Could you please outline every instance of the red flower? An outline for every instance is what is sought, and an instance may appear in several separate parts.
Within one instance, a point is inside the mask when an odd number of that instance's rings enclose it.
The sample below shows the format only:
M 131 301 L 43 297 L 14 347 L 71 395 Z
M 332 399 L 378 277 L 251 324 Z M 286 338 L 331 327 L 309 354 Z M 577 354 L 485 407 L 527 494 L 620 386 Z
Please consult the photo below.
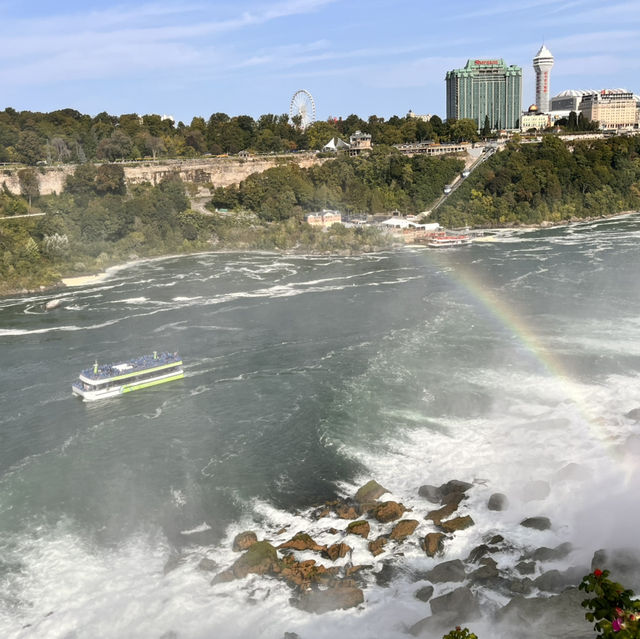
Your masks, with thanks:
M 594 570 L 594 573 L 593 573 L 596 578 L 600 578 L 601 577 L 603 573 L 600 569 L 598 569 Z

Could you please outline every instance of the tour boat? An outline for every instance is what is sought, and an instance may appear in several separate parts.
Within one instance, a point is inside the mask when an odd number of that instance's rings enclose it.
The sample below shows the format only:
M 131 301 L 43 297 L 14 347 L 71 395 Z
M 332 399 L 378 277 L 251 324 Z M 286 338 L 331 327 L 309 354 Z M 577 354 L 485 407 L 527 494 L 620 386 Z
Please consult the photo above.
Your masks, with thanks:
M 438 235 L 429 239 L 427 246 L 433 248 L 448 248 L 464 246 L 471 244 L 471 238 L 467 235 L 454 235 L 450 236 L 444 235 Z
M 99 365 L 97 360 L 92 368 L 82 371 L 79 376 L 79 380 L 72 384 L 73 394 L 84 399 L 84 402 L 113 397 L 125 393 L 183 378 L 184 374 L 182 366 L 182 361 L 178 353 L 155 353 L 120 363 Z

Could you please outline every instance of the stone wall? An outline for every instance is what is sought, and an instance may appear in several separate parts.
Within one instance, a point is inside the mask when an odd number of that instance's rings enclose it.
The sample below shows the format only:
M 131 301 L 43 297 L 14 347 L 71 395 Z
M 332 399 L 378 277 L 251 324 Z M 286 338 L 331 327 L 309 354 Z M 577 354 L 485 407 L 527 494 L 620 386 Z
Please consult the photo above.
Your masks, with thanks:
M 155 185 L 166 176 L 177 172 L 184 181 L 202 185 L 211 183 L 215 187 L 225 187 L 240 182 L 253 173 L 259 173 L 280 164 L 292 162 L 305 169 L 325 161 L 310 153 L 279 156 L 256 156 L 245 158 L 206 158 L 183 160 L 166 160 L 155 162 L 150 161 L 122 164 L 127 184 L 134 184 L 148 182 Z M 57 167 L 44 167 L 36 169 L 39 177 L 41 194 L 61 193 L 64 187 L 66 176 L 75 170 L 75 165 L 65 165 Z M 5 166 L 0 168 L 0 187 L 4 182 L 11 193 L 20 194 L 18 171 L 23 167 L 13 167 Z

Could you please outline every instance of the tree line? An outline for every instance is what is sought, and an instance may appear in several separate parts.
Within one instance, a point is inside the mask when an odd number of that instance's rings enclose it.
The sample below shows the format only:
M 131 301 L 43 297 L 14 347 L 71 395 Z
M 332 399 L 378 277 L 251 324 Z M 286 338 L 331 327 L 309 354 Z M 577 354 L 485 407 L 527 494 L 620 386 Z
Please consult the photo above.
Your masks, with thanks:
M 507 143 L 505 150 L 494 155 L 476 170 L 434 214 L 434 218 L 445 226 L 497 226 L 551 222 L 600 216 L 628 210 L 640 210 L 640 137 L 618 137 L 600 140 L 583 140 L 566 143 L 553 135 L 545 135 L 540 144 Z
M 436 115 L 427 123 L 417 118 L 393 116 L 387 119 L 373 115 L 364 120 L 355 115 L 315 122 L 303 131 L 299 118 L 289 119 L 287 114 L 265 114 L 256 119 L 246 115 L 230 116 L 224 113 L 214 113 L 208 118 L 194 117 L 188 125 L 159 115 L 126 114 L 117 116 L 103 112 L 93 117 L 69 108 L 46 113 L 23 111 L 7 108 L 0 112 L 0 162 L 17 162 L 30 165 L 60 163 L 83 163 L 89 161 L 124 161 L 148 158 L 235 154 L 242 150 L 260 153 L 277 153 L 306 150 L 320 150 L 332 137 L 340 137 L 346 140 L 358 130 L 372 134 L 373 144 L 389 145 L 418 141 L 456 141 L 477 139 L 476 124 L 471 120 L 444 122 Z
M 443 188 L 464 168 L 464 161 L 451 156 L 432 157 L 421 155 L 410 157 L 403 155 L 393 147 L 376 146 L 368 157 L 341 156 L 305 170 L 290 162 L 250 176 L 238 185 L 215 189 L 211 203 L 211 209 L 231 209 L 252 211 L 265 221 L 283 220 L 292 217 L 301 218 L 304 212 L 317 211 L 324 208 L 335 209 L 348 214 L 374 214 L 398 211 L 403 214 L 423 212 L 442 193 Z

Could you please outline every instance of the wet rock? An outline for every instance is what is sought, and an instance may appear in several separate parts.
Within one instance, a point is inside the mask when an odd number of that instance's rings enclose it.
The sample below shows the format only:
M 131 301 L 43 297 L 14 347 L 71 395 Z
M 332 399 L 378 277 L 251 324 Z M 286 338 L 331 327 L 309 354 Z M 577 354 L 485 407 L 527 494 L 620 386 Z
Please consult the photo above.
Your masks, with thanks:
M 518 628 L 518 639 L 539 639 L 543 637 L 563 639 L 582 639 L 593 636 L 592 624 L 586 621 L 581 603 L 584 598 L 584 593 L 575 589 L 570 589 L 559 595 L 541 598 L 527 598 L 520 596 L 516 596 L 503 608 L 496 615 L 496 621 L 508 631 Z
M 371 480 L 359 489 L 354 497 L 357 502 L 362 503 L 376 500 L 384 494 L 390 491 L 383 487 L 374 480 Z
M 547 530 L 551 528 L 551 523 L 549 518 L 545 517 L 532 517 L 522 520 L 520 523 L 521 526 L 538 530 L 542 531 Z
M 285 557 L 280 564 L 275 572 L 280 578 L 286 581 L 291 585 L 296 586 L 302 590 L 309 588 L 312 583 L 317 583 L 323 580 L 324 577 L 329 578 L 338 574 L 338 568 L 326 569 L 322 564 L 317 564 L 315 560 L 297 561 L 292 557 Z
M 421 588 L 414 593 L 414 596 L 419 600 L 425 602 L 429 601 L 433 595 L 434 591 L 434 586 L 428 585 Z
M 448 503 L 452 495 L 458 495 L 466 493 L 474 484 L 458 480 L 452 480 L 440 486 L 439 490 L 441 497 L 441 503 Z
M 163 574 L 166 575 L 177 568 L 178 566 L 182 564 L 184 560 L 182 556 L 177 554 L 172 554 L 166 562 L 163 568 Z
M 432 569 L 425 573 L 426 578 L 433 583 L 450 582 L 457 582 L 464 581 L 466 576 L 463 562 L 459 559 L 444 562 L 437 565 Z
M 472 487 L 472 484 L 458 480 L 452 480 L 438 487 L 427 485 L 419 486 L 418 494 L 433 503 L 438 503 L 445 504 L 449 503 L 451 499 L 458 499 L 458 503 L 463 497 L 465 492 Z
M 533 582 L 534 581 L 527 577 L 522 579 L 515 579 L 511 580 L 508 584 L 508 591 L 513 594 L 528 595 L 533 591 Z
M 226 583 L 235 580 L 236 578 L 231 568 L 229 568 L 221 572 L 216 575 L 211 582 L 211 585 L 215 585 L 221 583 Z
M 387 501 L 389 502 L 384 502 L 378 505 L 373 512 L 374 517 L 381 523 L 387 523 L 394 520 L 399 519 L 406 510 L 406 509 L 403 505 L 393 501 Z
M 626 413 L 625 416 L 626 417 L 637 422 L 640 421 L 640 407 L 631 410 Z
M 61 298 L 57 298 L 59 299 L 53 299 L 46 302 L 45 306 L 45 310 L 50 311 L 48 310 L 53 310 L 59 307 L 63 301 L 67 301 Z
M 331 560 L 331 561 L 335 561 L 339 558 L 345 557 L 347 553 L 352 551 L 351 547 L 344 543 L 338 543 L 330 546 L 322 551 L 322 556 L 327 558 Z
M 398 541 L 403 541 L 407 537 L 413 533 L 417 527 L 419 523 L 417 520 L 400 520 L 393 528 L 390 534 L 390 539 Z
M 247 550 L 249 548 L 258 541 L 256 533 L 252 531 L 244 531 L 235 536 L 232 546 L 233 551 L 239 552 Z
M 425 537 L 422 546 L 428 556 L 432 557 L 443 554 L 444 550 L 444 540 L 447 536 L 442 533 L 428 533 Z
M 432 520 L 438 526 L 444 518 L 445 519 L 454 513 L 457 509 L 460 502 L 465 497 L 463 493 L 451 494 L 447 504 L 436 510 L 430 511 L 424 518 L 428 520 Z
M 379 503 L 378 501 L 370 501 L 359 504 L 358 510 L 361 516 L 368 516 L 378 507 Z
M 317 520 L 328 516 L 332 514 L 333 510 L 331 506 L 332 502 L 327 502 L 319 507 L 313 510 L 310 515 L 313 520 Z
M 541 480 L 533 480 L 524 485 L 522 491 L 522 495 L 525 502 L 543 500 L 550 494 L 550 486 L 548 482 Z
M 490 537 L 485 537 L 487 544 L 492 545 L 492 546 L 504 542 L 504 537 L 499 534 L 495 534 L 497 535 L 493 535 Z
M 209 558 L 202 558 L 198 564 L 198 569 L 202 571 L 213 571 L 217 569 L 218 565 L 215 561 Z
M 323 590 L 311 590 L 304 593 L 296 604 L 299 609 L 312 613 L 321 614 L 332 610 L 347 609 L 358 606 L 364 602 L 364 595 L 362 589 L 355 587 L 336 587 Z
M 472 549 L 467 558 L 466 561 L 473 563 L 477 563 L 482 557 L 490 552 L 488 544 L 482 544 Z
M 469 574 L 469 579 L 475 584 L 487 584 L 499 577 L 499 571 L 494 561 L 493 565 L 489 564 L 483 565 Z
M 374 574 L 376 581 L 377 585 L 383 587 L 387 587 L 398 575 L 400 571 L 395 565 L 390 562 L 385 562 L 382 567 L 381 570 Z
M 319 552 L 326 550 L 326 547 L 318 544 L 313 540 L 311 536 L 306 533 L 298 533 L 288 541 L 279 545 L 278 549 L 288 549 L 300 551 L 309 550 Z
M 554 478 L 557 481 L 579 481 L 587 479 L 589 475 L 589 471 L 585 467 L 575 463 L 569 463 L 555 473 Z
M 565 558 L 573 549 L 571 542 L 565 542 L 554 548 L 541 547 L 527 554 L 522 556 L 522 559 L 529 559 L 535 561 L 539 561 L 543 562 L 548 561 L 556 561 Z
M 335 513 L 339 518 L 344 519 L 357 519 L 359 515 L 359 511 L 353 504 L 347 503 L 342 503 L 337 505 L 335 509 Z
M 521 561 L 514 567 L 518 572 L 523 575 L 529 575 L 535 573 L 535 562 L 529 561 Z
M 479 607 L 476 599 L 471 590 L 465 587 L 460 587 L 452 592 L 429 600 L 433 615 L 418 622 L 409 628 L 409 633 L 415 636 L 427 637 L 431 639 L 441 636 L 453 627 L 467 622 L 479 616 Z
M 430 485 L 422 485 L 418 490 L 418 494 L 422 497 L 433 503 L 440 503 L 441 495 L 438 487 Z
M 279 565 L 276 548 L 266 541 L 262 541 L 254 544 L 228 569 L 214 578 L 212 584 L 220 583 L 222 581 L 226 581 L 243 578 L 251 573 L 263 575 L 279 569 Z
M 346 564 L 344 568 L 344 576 L 348 578 L 372 567 L 373 566 L 367 565 L 356 565 Z
M 589 572 L 588 567 L 572 567 L 564 571 L 552 570 L 545 573 L 536 578 L 533 582 L 535 586 L 541 590 L 548 592 L 553 592 L 557 593 L 561 592 L 570 586 L 579 586 L 583 576 Z
M 283 639 L 300 639 L 300 637 L 297 633 L 293 632 L 285 632 L 284 635 Z
M 380 536 L 375 540 L 370 542 L 368 546 L 369 550 L 374 557 L 380 554 L 384 551 L 384 547 L 387 543 L 388 539 L 386 536 Z
M 470 527 L 474 525 L 475 523 L 471 516 L 467 515 L 468 516 L 458 517 L 450 520 L 444 521 L 439 524 L 440 529 L 447 533 L 463 530 Z
M 487 509 L 494 511 L 502 511 L 508 509 L 508 499 L 506 495 L 502 493 L 493 493 L 490 497 L 487 504 Z
M 370 526 L 369 522 L 362 520 L 358 520 L 360 521 L 351 522 L 348 526 L 346 530 L 347 534 L 351 534 L 358 535 L 366 539 L 370 531 Z

